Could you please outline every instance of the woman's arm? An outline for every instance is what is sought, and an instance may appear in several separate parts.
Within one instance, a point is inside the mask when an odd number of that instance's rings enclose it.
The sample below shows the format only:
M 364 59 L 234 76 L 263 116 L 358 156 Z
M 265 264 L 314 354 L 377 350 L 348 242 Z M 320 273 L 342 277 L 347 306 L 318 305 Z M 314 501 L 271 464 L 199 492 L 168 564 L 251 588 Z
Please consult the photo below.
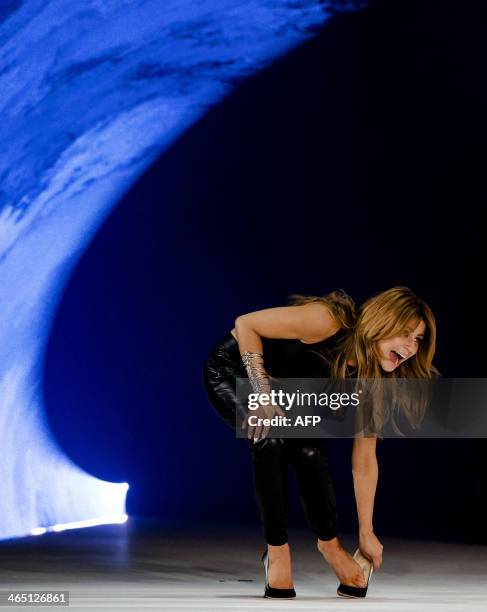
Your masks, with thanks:
M 339 327 L 326 304 L 319 302 L 312 302 L 307 304 L 264 309 L 239 316 L 235 321 L 235 331 L 241 352 L 248 351 L 262 351 L 262 344 L 260 337 L 274 338 L 301 339 L 306 342 L 318 342 L 331 336 L 338 331 Z
M 246 368 L 251 386 L 255 393 L 267 393 L 270 389 L 270 382 L 264 366 L 263 346 L 261 337 L 274 338 L 302 339 L 306 342 L 318 341 L 333 335 L 339 328 L 325 303 L 314 302 L 297 306 L 292 306 L 271 308 L 253 312 L 237 317 L 234 330 L 237 339 L 242 360 Z M 262 435 L 267 435 L 268 427 L 249 428 L 248 433 L 249 438 L 253 436 L 255 441 Z M 282 413 L 277 407 L 264 410 L 267 416 L 272 416 L 273 411 Z M 247 425 L 244 421 L 242 428 Z
M 373 514 L 374 502 L 378 479 L 378 466 L 376 454 L 377 437 L 354 438 L 352 454 L 352 470 L 359 525 L 359 545 L 363 554 L 373 561 L 374 570 L 379 569 L 382 562 L 382 545 L 373 532 Z

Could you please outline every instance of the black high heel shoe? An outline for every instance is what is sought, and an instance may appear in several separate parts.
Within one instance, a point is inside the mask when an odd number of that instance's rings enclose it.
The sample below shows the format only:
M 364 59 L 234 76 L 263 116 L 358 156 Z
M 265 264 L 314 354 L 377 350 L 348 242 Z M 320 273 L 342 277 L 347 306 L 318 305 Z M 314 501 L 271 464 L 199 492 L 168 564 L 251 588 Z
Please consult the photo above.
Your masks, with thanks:
M 292 599 L 296 597 L 296 593 L 294 588 L 288 589 L 282 589 L 270 587 L 268 583 L 268 567 L 269 563 L 268 558 L 268 551 L 266 550 L 262 556 L 262 561 L 264 566 L 266 577 L 265 592 L 264 597 L 268 598 L 285 599 Z

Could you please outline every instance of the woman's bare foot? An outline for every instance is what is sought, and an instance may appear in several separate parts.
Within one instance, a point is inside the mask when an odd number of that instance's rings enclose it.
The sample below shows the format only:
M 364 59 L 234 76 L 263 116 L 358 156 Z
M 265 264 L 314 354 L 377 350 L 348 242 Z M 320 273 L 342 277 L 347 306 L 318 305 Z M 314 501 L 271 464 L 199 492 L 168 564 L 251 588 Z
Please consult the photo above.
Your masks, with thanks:
M 337 538 L 333 538 L 332 540 L 326 541 L 318 539 L 317 543 L 317 547 L 329 565 L 331 566 L 340 582 L 345 585 L 360 587 L 366 586 L 367 581 L 360 566 L 346 550 L 341 545 Z
M 268 570 L 268 583 L 270 587 L 284 589 L 294 588 L 291 570 L 291 557 L 289 544 L 285 544 L 279 546 L 275 546 L 268 544 L 268 557 L 269 561 Z

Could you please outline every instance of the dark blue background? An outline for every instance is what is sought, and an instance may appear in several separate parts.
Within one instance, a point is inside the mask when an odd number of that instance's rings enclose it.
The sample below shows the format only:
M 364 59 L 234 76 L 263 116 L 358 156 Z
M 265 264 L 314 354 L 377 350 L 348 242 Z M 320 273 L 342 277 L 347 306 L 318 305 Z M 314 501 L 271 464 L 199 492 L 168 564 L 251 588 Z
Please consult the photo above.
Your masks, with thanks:
M 337 15 L 316 37 L 251 80 L 240 83 L 233 94 L 184 135 L 127 193 L 86 251 L 63 298 L 50 338 L 45 367 L 45 393 L 51 427 L 66 452 L 84 469 L 107 480 L 130 482 L 128 513 L 256 522 L 248 447 L 221 422 L 206 399 L 201 382 L 201 368 L 209 350 L 232 326 L 237 314 L 284 304 L 289 293 L 322 294 L 341 286 L 359 303 L 373 293 L 400 284 L 408 285 L 431 305 L 437 317 L 439 342 L 436 364 L 444 376 L 485 377 L 483 312 L 484 228 L 480 215 L 485 203 L 486 20 L 482 2 L 393 1 L 376 3 L 363 12 Z M 374 522 L 377 533 L 487 541 L 482 508 L 486 501 L 485 440 L 388 440 L 379 444 L 380 478 Z M 327 442 L 338 495 L 340 528 L 355 529 L 355 510 L 350 467 L 351 440 Z M 296 494 L 291 495 L 291 522 L 303 522 Z

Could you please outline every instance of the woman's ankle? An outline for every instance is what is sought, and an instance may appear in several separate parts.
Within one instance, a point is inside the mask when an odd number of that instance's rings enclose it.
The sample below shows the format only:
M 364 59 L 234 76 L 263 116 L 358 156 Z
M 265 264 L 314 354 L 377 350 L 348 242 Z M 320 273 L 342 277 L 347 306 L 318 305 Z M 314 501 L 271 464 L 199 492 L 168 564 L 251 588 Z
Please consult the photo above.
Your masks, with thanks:
M 341 551 L 342 547 L 337 537 L 335 537 L 329 540 L 325 540 L 317 539 L 317 547 L 319 551 L 324 555 L 331 555 Z
M 269 558 L 290 557 L 290 548 L 288 543 L 281 545 L 275 545 L 267 544 L 267 547 Z
M 269 585 L 278 588 L 294 588 L 292 576 L 292 569 L 290 549 L 289 545 L 287 544 L 277 546 L 269 545 L 268 543 L 269 567 Z

